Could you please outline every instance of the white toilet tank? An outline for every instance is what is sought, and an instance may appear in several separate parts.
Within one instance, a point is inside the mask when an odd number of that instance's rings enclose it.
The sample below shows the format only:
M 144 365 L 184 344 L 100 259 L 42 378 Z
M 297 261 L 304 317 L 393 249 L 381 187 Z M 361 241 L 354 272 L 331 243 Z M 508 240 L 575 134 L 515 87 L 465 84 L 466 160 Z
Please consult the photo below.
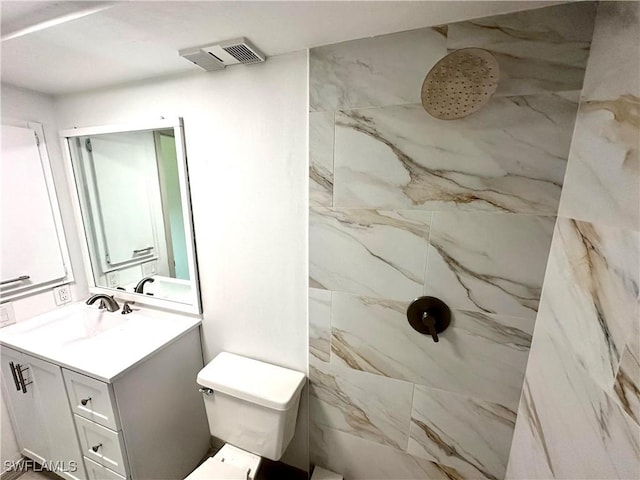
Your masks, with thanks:
M 198 384 L 214 391 L 211 395 L 203 394 L 211 434 L 226 442 L 260 456 L 279 461 L 294 434 L 300 396 L 305 380 L 305 375 L 299 372 L 229 353 L 223 351 L 200 371 L 197 377 Z

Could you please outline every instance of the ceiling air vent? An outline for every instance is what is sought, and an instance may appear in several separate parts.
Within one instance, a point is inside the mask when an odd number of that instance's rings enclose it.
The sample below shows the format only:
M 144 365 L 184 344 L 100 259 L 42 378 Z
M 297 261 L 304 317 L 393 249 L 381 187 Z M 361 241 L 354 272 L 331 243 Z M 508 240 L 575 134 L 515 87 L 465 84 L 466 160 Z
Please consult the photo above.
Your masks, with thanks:
M 225 64 L 213 55 L 205 51 L 201 48 L 191 48 L 187 49 L 179 50 L 179 55 L 206 71 L 213 71 L 225 69 Z
M 218 43 L 185 49 L 178 51 L 179 55 L 203 69 L 207 71 L 221 70 L 227 66 L 239 64 L 251 64 L 265 62 L 266 56 L 249 41 L 245 37 L 239 38 Z
M 222 49 L 240 62 L 238 63 L 247 64 L 260 63 L 265 61 L 265 55 L 261 52 L 245 38 L 239 38 L 239 39 L 228 41 L 221 44 Z

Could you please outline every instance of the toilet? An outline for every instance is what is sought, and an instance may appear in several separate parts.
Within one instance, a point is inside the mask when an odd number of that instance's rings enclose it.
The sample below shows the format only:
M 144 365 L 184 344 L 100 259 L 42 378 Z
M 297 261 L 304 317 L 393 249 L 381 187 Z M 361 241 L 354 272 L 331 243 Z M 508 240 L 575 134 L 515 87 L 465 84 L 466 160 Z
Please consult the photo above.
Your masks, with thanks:
M 294 433 L 300 397 L 306 379 L 303 373 L 229 353 L 223 351 L 198 373 L 197 382 L 201 387 L 211 434 L 226 442 L 214 457 L 208 458 L 184 480 L 254 480 L 263 457 L 273 460 L 279 460 L 289 444 Z

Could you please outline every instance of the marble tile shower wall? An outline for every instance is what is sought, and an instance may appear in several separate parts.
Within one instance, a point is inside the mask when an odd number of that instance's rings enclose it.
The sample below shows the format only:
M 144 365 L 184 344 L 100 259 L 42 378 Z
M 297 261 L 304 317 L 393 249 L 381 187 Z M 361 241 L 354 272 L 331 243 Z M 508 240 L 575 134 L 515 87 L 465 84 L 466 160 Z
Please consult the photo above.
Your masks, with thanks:
M 591 40 L 596 4 L 577 3 L 364 39 L 310 50 L 310 450 L 312 463 L 343 473 L 347 479 L 504 479 L 527 360 L 543 282 Z M 500 88 L 487 106 L 466 119 L 445 122 L 431 118 L 420 106 L 421 83 L 429 69 L 449 51 L 469 46 L 485 48 L 497 56 L 501 69 Z M 404 314 L 411 299 L 423 295 L 438 296 L 452 308 L 454 320 L 438 344 L 411 329 Z
M 576 126 L 544 286 L 511 452 L 507 477 L 513 479 L 579 478 L 584 479 L 640 479 L 640 317 L 639 313 L 640 233 L 640 2 L 603 2 L 599 8 Z

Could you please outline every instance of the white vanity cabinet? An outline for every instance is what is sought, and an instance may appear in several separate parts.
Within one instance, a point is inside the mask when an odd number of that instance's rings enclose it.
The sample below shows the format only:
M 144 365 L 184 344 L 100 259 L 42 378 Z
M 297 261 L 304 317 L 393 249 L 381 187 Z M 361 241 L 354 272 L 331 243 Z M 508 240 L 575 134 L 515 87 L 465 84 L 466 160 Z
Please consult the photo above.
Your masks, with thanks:
M 2 348 L 2 377 L 9 408 L 22 452 L 26 456 L 40 463 L 77 461 L 77 472 L 55 472 L 71 480 L 172 480 L 185 478 L 198 464 L 210 447 L 210 437 L 204 404 L 196 382 L 197 373 L 203 366 L 199 320 L 147 316 L 135 313 L 124 317 L 117 313 L 96 313 L 83 305 L 66 308 L 66 320 L 53 321 L 51 315 L 6 327 L 0 333 Z M 52 321 L 58 331 L 73 326 L 69 331 L 70 338 L 89 324 L 87 336 L 80 340 L 62 342 L 53 346 L 48 342 Z M 117 322 L 107 331 L 97 334 L 93 328 L 111 319 L 99 315 L 118 315 Z M 24 376 L 25 394 L 18 371 Z M 94 312 L 96 324 L 89 322 Z M 15 349 L 24 349 L 28 354 Z
M 24 455 L 55 470 L 58 475 L 71 480 L 87 479 L 68 401 L 62 370 L 59 366 L 9 348 L 3 347 L 0 354 L 2 374 L 9 411 L 12 416 L 18 442 Z
M 203 365 L 199 333 L 196 328 L 155 354 L 146 361 L 109 383 L 63 368 L 70 405 L 90 479 L 95 480 L 131 478 L 139 480 L 184 478 L 204 456 L 209 446 L 209 431 L 203 402 L 195 381 L 196 375 Z

